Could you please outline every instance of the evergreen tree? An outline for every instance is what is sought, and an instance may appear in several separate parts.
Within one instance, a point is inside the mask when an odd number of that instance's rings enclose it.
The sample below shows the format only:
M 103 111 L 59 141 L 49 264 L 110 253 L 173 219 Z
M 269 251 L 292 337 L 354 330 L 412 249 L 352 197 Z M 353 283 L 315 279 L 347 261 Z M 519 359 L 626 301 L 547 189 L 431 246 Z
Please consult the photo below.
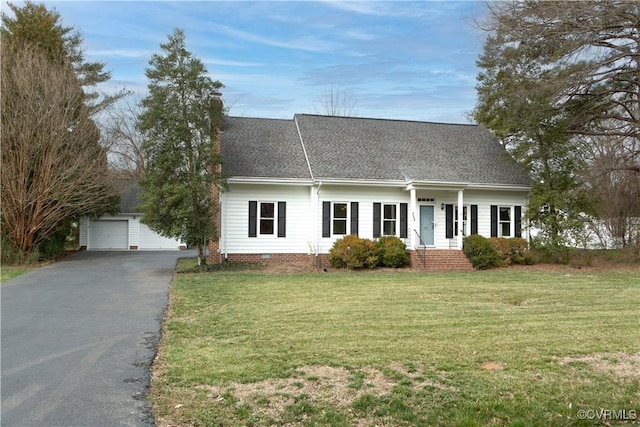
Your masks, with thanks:
M 142 102 L 145 111 L 138 117 L 138 128 L 146 134 L 143 149 L 148 162 L 140 182 L 143 192 L 142 197 L 143 221 L 152 229 L 164 236 L 178 238 L 190 245 L 197 247 L 199 263 L 206 262 L 204 250 L 208 240 L 216 235 L 213 217 L 217 208 L 213 202 L 211 194 L 212 185 L 220 185 L 220 177 L 216 174 L 214 165 L 220 163 L 219 153 L 214 150 L 214 138 L 223 116 L 222 104 L 215 99 L 217 90 L 222 87 L 221 83 L 210 78 L 204 65 L 186 49 L 184 31 L 176 29 L 165 44 L 161 44 L 162 54 L 153 54 L 145 73 L 149 81 L 148 88 L 149 94 Z
M 13 17 L 2 11 L 1 18 L 2 24 L 0 35 L 12 48 L 21 49 L 30 46 L 35 47 L 51 61 L 59 64 L 66 63 L 71 64 L 80 85 L 84 90 L 84 101 L 90 108 L 90 112 L 94 113 L 114 103 L 124 95 L 124 90 L 112 95 L 104 96 L 95 91 L 95 86 L 108 81 L 111 77 L 111 73 L 104 70 L 106 64 L 102 62 L 85 62 L 82 46 L 83 40 L 80 31 L 73 27 L 65 26 L 61 23 L 61 16 L 55 9 L 49 10 L 44 5 L 26 1 L 22 7 L 11 3 L 7 4 L 13 13 Z

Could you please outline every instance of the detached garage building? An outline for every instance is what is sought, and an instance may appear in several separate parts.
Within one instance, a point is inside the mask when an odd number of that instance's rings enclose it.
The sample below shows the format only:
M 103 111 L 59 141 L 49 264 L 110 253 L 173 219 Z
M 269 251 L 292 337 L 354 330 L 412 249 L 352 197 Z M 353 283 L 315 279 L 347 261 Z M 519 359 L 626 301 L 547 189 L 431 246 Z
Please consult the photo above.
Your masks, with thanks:
M 148 226 L 140 222 L 142 215 L 137 208 L 139 202 L 140 186 L 134 180 L 119 180 L 118 184 L 120 188 L 121 198 L 118 215 L 105 215 L 97 219 L 92 219 L 83 216 L 80 220 L 79 238 L 81 250 L 172 250 L 183 249 L 187 246 L 177 240 L 164 237 L 151 230 Z

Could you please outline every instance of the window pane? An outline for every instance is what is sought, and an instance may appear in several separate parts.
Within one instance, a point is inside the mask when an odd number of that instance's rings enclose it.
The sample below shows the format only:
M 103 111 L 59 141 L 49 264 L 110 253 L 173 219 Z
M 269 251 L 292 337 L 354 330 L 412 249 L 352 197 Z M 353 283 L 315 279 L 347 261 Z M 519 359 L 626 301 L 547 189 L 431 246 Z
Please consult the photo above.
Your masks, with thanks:
M 274 203 L 261 203 L 260 206 L 260 217 L 263 218 L 274 218 L 274 213 L 275 209 L 274 207 Z
M 333 223 L 333 234 L 340 235 L 346 235 L 346 220 L 334 220 Z
M 334 206 L 334 218 L 347 218 L 347 204 L 345 203 L 335 203 Z
M 384 219 L 396 219 L 396 206 L 394 205 L 384 205 Z
M 274 220 L 272 219 L 261 219 L 260 222 L 260 234 L 274 234 Z
M 509 237 L 510 235 L 510 222 L 500 223 L 501 229 L 501 237 Z
M 500 221 L 510 221 L 510 215 L 511 209 L 508 207 L 500 207 Z
M 396 222 L 394 221 L 384 221 L 383 228 L 383 234 L 386 235 L 395 235 L 396 233 Z

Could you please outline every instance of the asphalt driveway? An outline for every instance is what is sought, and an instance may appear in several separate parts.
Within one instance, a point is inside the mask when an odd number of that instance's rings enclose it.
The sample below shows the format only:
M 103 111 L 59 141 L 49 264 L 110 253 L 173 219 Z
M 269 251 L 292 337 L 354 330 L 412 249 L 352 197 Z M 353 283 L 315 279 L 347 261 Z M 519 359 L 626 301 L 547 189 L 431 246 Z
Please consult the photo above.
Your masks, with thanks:
M 154 426 L 145 394 L 149 384 L 149 367 L 155 352 L 174 268 L 178 258 L 196 255 L 190 251 L 142 251 L 138 252 L 82 252 L 3 283 L 0 288 L 1 378 L 1 426 Z

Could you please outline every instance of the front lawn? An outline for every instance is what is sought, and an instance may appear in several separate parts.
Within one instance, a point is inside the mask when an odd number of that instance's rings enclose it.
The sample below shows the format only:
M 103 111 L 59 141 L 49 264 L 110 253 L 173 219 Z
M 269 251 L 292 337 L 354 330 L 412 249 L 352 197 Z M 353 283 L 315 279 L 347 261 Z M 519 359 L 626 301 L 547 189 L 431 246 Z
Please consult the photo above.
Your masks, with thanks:
M 588 425 L 634 421 L 640 414 L 640 271 L 590 271 L 566 269 L 550 272 L 508 269 L 484 272 L 435 274 L 390 271 L 271 274 L 258 271 L 234 271 L 176 275 L 164 335 L 154 369 L 151 396 L 158 426 L 297 425 L 419 425 L 430 426 L 541 425 Z
M 32 270 L 37 267 L 30 265 L 21 265 L 17 266 L 11 265 L 0 265 L 0 283 L 10 279 L 26 273 Z

